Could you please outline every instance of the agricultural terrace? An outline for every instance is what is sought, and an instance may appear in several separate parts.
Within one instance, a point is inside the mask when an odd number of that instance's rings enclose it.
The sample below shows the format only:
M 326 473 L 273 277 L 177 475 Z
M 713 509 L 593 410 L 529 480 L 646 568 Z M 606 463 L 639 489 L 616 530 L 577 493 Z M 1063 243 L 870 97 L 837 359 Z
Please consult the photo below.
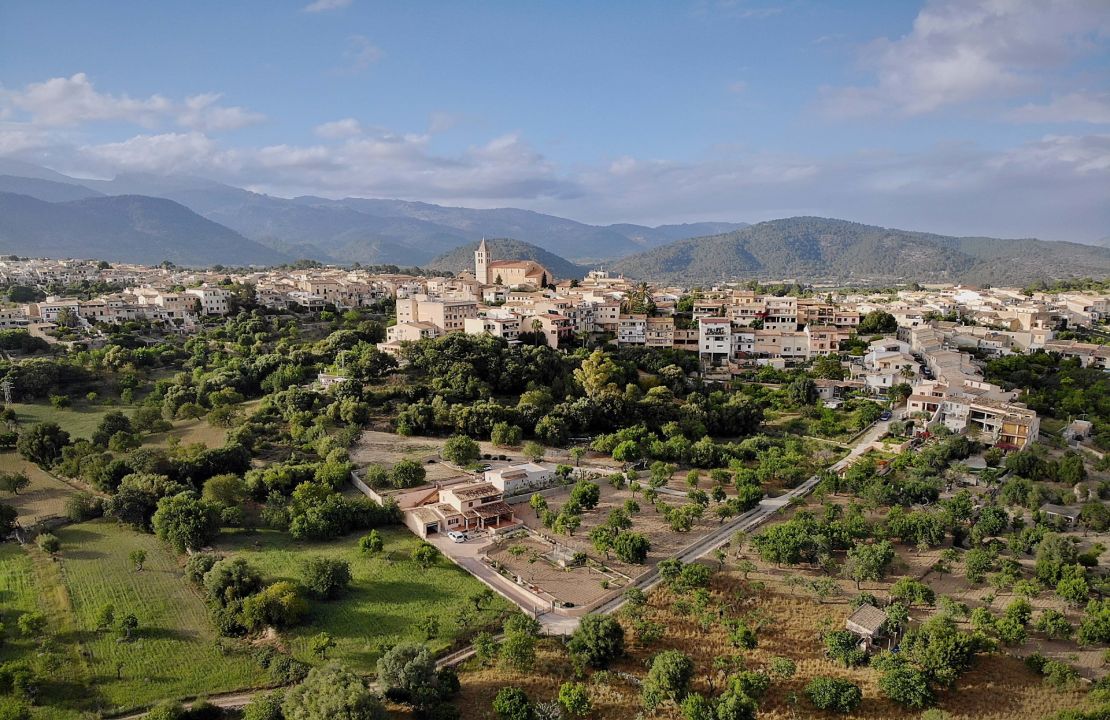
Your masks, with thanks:
M 746 582 L 731 557 L 722 572 L 716 573 L 703 593 L 695 588 L 662 586 L 650 593 L 644 605 L 618 613 L 627 653 L 602 669 L 576 663 L 559 640 L 540 640 L 531 667 L 517 670 L 498 657 L 470 660 L 461 670 L 462 691 L 457 703 L 478 720 L 496 720 L 491 703 L 503 687 L 520 687 L 534 703 L 555 701 L 565 683 L 583 682 L 592 707 L 589 717 L 598 720 L 626 720 L 643 706 L 644 687 L 653 658 L 670 649 L 683 653 L 693 663 L 688 682 L 681 683 L 681 696 L 696 693 L 708 698 L 720 697 L 730 686 L 741 687 L 758 696 L 758 717 L 779 720 L 801 717 L 840 717 L 861 719 L 920 718 L 921 710 L 904 708 L 884 697 L 879 686 L 880 672 L 868 666 L 849 667 L 827 656 L 822 636 L 830 629 L 840 629 L 853 606 L 844 598 L 822 602 L 779 582 L 753 574 Z M 1065 708 L 1088 709 L 1093 704 L 1080 689 L 1056 690 L 1017 659 L 1003 654 L 980 655 L 952 688 L 938 694 L 937 705 L 950 720 L 1013 720 L 1019 718 L 1046 718 Z M 804 691 L 814 677 L 831 677 L 845 680 L 861 688 L 862 702 L 847 714 L 818 712 Z M 663 700 L 647 717 L 674 720 L 689 718 L 673 701 Z M 748 649 L 748 634 L 735 631 L 740 626 L 750 629 L 755 645 Z

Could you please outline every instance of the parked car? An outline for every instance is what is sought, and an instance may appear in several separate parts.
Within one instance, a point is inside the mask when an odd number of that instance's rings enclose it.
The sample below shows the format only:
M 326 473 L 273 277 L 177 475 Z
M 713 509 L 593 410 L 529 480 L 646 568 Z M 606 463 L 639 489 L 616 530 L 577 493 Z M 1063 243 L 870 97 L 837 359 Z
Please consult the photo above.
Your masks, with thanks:
M 465 532 L 449 531 L 447 534 L 452 541 L 456 543 L 461 543 L 465 542 L 469 538 Z
M 488 471 L 492 469 L 492 466 L 489 464 L 483 464 L 477 468 L 478 473 L 479 472 L 483 472 Z
M 884 410 L 880 416 L 880 420 L 885 421 L 892 419 L 892 413 L 888 410 Z

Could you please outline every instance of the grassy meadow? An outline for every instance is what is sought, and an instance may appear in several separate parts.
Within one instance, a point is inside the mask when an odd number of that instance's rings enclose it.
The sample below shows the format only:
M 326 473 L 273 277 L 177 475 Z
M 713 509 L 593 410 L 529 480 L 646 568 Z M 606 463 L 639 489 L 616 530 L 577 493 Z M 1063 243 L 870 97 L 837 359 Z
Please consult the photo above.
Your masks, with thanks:
M 384 648 L 399 642 L 426 642 L 436 653 L 451 647 L 461 630 L 455 619 L 459 608 L 469 605 L 467 597 L 484 586 L 479 581 L 444 558 L 425 571 L 412 558 L 412 551 L 420 541 L 404 528 L 383 528 L 384 551 L 376 557 L 363 556 L 357 548 L 357 535 L 322 543 L 297 543 L 286 534 L 274 531 L 225 532 L 215 547 L 222 554 L 241 556 L 262 572 L 267 582 L 281 580 L 300 581 L 302 563 L 312 555 L 348 560 L 354 580 L 345 596 L 330 602 L 311 600 L 308 619 L 302 626 L 283 632 L 281 638 L 293 655 L 304 662 L 319 663 L 308 647 L 311 638 L 322 631 L 331 634 L 337 645 L 328 655 L 362 673 L 372 673 Z M 509 604 L 498 596 L 477 618 L 475 624 L 494 620 Z M 441 629 L 436 637 L 427 641 L 419 625 L 429 614 L 438 617 Z

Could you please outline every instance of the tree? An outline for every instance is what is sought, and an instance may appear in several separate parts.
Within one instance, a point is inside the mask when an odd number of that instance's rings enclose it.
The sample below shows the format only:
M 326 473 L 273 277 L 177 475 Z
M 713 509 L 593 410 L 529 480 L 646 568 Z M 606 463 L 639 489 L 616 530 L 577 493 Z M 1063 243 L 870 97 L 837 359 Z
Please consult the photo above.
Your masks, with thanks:
M 106 413 L 101 419 L 91 438 L 93 444 L 103 447 L 107 447 L 109 440 L 117 433 L 122 432 L 130 435 L 134 430 L 131 420 L 122 411 L 114 410 Z
M 203 584 L 209 599 L 223 607 L 237 601 L 241 601 L 258 591 L 262 586 L 261 574 L 241 558 L 225 558 L 217 562 L 203 575 Z
M 901 577 L 890 589 L 891 597 L 902 602 L 907 606 L 918 605 L 932 606 L 935 601 L 935 593 L 928 585 L 909 577 Z
M 613 540 L 612 546 L 614 551 L 623 562 L 631 564 L 643 564 L 651 547 L 650 541 L 643 534 L 634 532 L 620 532 Z
M 44 468 L 51 468 L 62 456 L 62 451 L 70 442 L 70 435 L 55 422 L 47 422 L 37 424 L 21 434 L 17 443 L 17 450 L 23 458 Z
M 879 685 L 881 692 L 893 701 L 905 707 L 913 709 L 921 709 L 931 704 L 935 698 L 925 674 L 916 668 L 906 664 L 896 664 L 884 671 L 880 678 Z
M 584 479 L 578 481 L 575 485 L 570 495 L 570 500 L 576 503 L 580 507 L 586 510 L 590 510 L 596 506 L 600 500 L 600 489 L 597 484 Z
M 890 313 L 880 310 L 874 310 L 869 312 L 861 319 L 857 329 L 859 335 L 887 334 L 896 332 L 898 327 L 896 318 Z
M 580 682 L 565 682 L 559 688 L 558 701 L 569 717 L 584 717 L 592 711 L 592 705 L 586 685 Z
M 856 582 L 856 587 L 858 591 L 862 581 L 878 582 L 885 576 L 889 567 L 895 556 L 894 546 L 888 541 L 884 540 L 870 544 L 857 544 L 848 551 L 844 571 L 845 575 Z
M 22 471 L 18 472 L 0 472 L 0 490 L 12 493 L 18 495 L 20 491 L 24 489 L 30 485 L 30 479 L 26 473 Z
M 401 489 L 418 486 L 424 483 L 426 476 L 426 471 L 423 465 L 418 462 L 411 460 L 400 460 L 392 469 L 390 473 L 390 482 L 396 488 Z
M 529 504 L 531 508 L 535 511 L 537 519 L 539 518 L 542 511 L 548 510 L 548 504 L 546 499 L 544 496 L 537 492 L 530 497 Z
M 380 553 L 385 545 L 382 537 L 378 530 L 374 529 L 368 534 L 360 538 L 358 543 L 360 551 L 364 554 L 368 555 L 372 555 Z
M 862 692 L 858 686 L 846 680 L 823 676 L 819 676 L 812 679 L 806 686 L 804 692 L 814 706 L 821 710 L 830 710 L 845 713 L 852 712 L 860 703 L 862 699 Z
M 504 666 L 519 672 L 528 672 L 533 668 L 535 661 L 535 650 L 536 640 L 535 636 L 527 632 L 523 632 L 519 631 L 507 631 L 499 651 L 500 659 Z
M 642 697 L 645 706 L 652 710 L 664 701 L 680 702 L 686 695 L 695 669 L 693 661 L 686 654 L 676 650 L 666 650 L 655 656 L 643 684 Z
M 118 619 L 118 628 L 123 638 L 127 640 L 131 639 L 133 633 L 139 628 L 139 621 L 133 613 L 129 613 Z
M 582 458 L 586 455 L 586 449 L 581 447 L 576 446 L 570 449 L 569 454 L 575 463 L 575 467 L 578 467 Z
M 478 459 L 481 453 L 478 443 L 466 435 L 456 435 L 449 438 L 445 443 L 441 452 L 443 458 L 456 465 L 464 466 Z
M 247 487 L 243 478 L 236 474 L 227 473 L 212 476 L 203 483 L 202 499 L 208 502 L 226 507 L 239 507 L 248 497 Z
M 242 624 L 252 630 L 270 627 L 281 629 L 296 625 L 308 610 L 307 604 L 300 595 L 298 587 L 290 581 L 279 581 L 270 585 L 258 593 L 249 596 L 242 602 Z
M 386 695 L 418 708 L 426 708 L 440 700 L 435 658 L 426 646 L 404 643 L 390 648 L 377 662 L 377 680 Z
M 438 560 L 440 553 L 438 549 L 432 544 L 426 542 L 422 542 L 413 550 L 413 559 L 419 564 L 422 569 L 426 570 Z
M 130 552 L 128 557 L 130 563 L 134 568 L 136 572 L 140 572 L 143 570 L 147 555 L 146 551 L 142 549 L 135 549 Z
M 195 493 L 191 491 L 160 499 L 152 519 L 152 525 L 158 537 L 168 542 L 180 553 L 201 548 L 206 545 L 218 534 L 220 526 L 220 514 L 216 506 L 198 498 Z
M 597 668 L 606 668 L 610 662 L 624 654 L 624 632 L 622 626 L 613 618 L 605 615 L 589 614 L 582 618 L 568 645 L 571 652 L 583 657 L 588 664 Z
M 361 678 L 342 667 L 333 664 L 310 670 L 304 681 L 287 692 L 282 708 L 285 720 L 386 720 L 387 714 L 381 702 L 366 686 Z
M 804 376 L 800 376 L 792 381 L 787 388 L 787 394 L 791 401 L 798 405 L 811 405 L 816 402 L 818 395 L 818 391 L 815 382 L 809 378 Z
M 115 623 L 115 610 L 113 605 L 109 603 L 101 606 L 97 612 L 95 621 L 97 631 L 103 632 L 112 627 Z
M 302 583 L 309 593 L 319 599 L 329 600 L 337 598 L 346 590 L 351 580 L 351 573 L 349 563 L 339 559 L 323 557 L 312 557 L 305 562 L 302 572 Z
M 540 443 L 533 441 L 529 441 L 523 444 L 522 452 L 524 455 L 534 462 L 538 462 L 542 461 L 546 453 L 546 448 Z
M 1035 629 L 1054 639 L 1067 639 L 1073 634 L 1074 628 L 1063 613 L 1057 610 L 1049 608 L 1042 611 L 1038 617 L 1034 624 Z
M 506 686 L 499 690 L 493 701 L 492 706 L 500 720 L 533 720 L 533 714 L 532 705 L 527 695 L 522 689 L 512 686 Z
M 507 422 L 499 422 L 494 424 L 491 433 L 491 442 L 500 447 L 514 447 L 520 444 L 522 439 L 522 430 L 519 426 L 511 424 Z

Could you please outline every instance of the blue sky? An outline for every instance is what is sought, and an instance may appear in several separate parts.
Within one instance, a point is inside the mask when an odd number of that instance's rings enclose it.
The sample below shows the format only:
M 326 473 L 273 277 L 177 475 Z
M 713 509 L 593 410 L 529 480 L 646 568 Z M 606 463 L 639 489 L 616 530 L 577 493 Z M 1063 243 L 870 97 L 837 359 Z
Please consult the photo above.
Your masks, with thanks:
M 754 221 L 805 213 L 939 232 L 1091 240 L 1110 235 L 1110 4 L 1104 0 L 939 0 L 934 2 L 778 0 L 693 0 L 689 2 L 389 2 L 362 0 L 279 2 L 66 2 L 6 0 L 0 7 L 0 154 L 83 176 L 109 177 L 120 172 L 190 173 L 278 195 L 402 197 L 456 205 L 528 207 L 592 222 L 666 222 L 717 219 Z

